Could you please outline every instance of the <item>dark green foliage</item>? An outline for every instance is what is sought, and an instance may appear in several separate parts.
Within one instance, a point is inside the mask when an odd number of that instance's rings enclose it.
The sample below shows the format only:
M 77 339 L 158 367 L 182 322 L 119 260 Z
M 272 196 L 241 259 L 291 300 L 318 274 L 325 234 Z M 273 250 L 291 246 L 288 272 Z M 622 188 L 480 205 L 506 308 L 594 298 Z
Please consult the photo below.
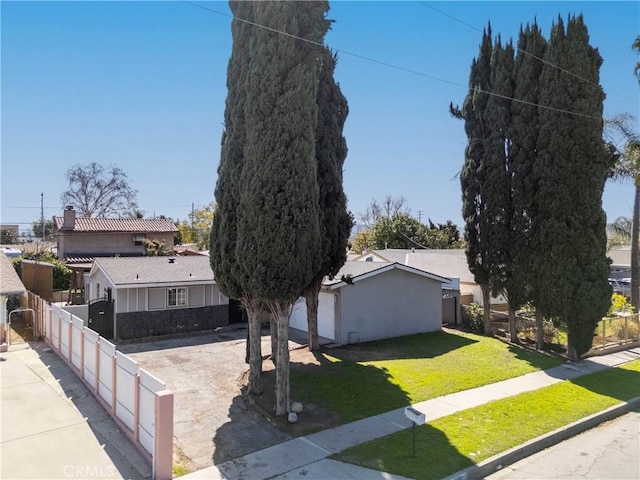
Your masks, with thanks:
M 586 26 L 581 16 L 569 18 L 566 30 L 562 18 L 553 26 L 540 79 L 540 104 L 555 109 L 539 108 L 539 135 L 537 140 L 538 158 L 533 170 L 536 183 L 533 251 L 536 259 L 533 266 L 536 282 L 536 307 L 546 316 L 556 316 L 567 322 L 568 330 L 568 355 L 575 360 L 590 349 L 596 324 L 607 311 L 610 303 L 611 289 L 607 281 L 609 268 L 606 256 L 606 221 L 602 205 L 602 195 L 606 179 L 612 167 L 612 159 L 606 150 L 602 138 L 603 121 L 602 116 L 604 93 L 598 84 L 600 67 L 602 60 L 597 50 L 589 46 Z M 549 64 L 557 66 L 591 82 L 579 81 Z
M 540 59 L 544 58 L 547 42 L 535 21 L 531 25 L 521 28 L 518 41 L 518 53 L 515 60 L 514 73 L 515 85 L 509 136 L 511 143 L 509 159 L 509 167 L 512 174 L 512 218 L 511 253 L 507 273 L 510 281 L 506 288 L 510 308 L 516 310 L 526 303 L 531 295 L 535 295 L 535 290 L 532 286 L 533 279 L 530 274 L 534 260 L 530 247 L 532 219 L 536 217 L 534 198 L 536 187 L 532 171 L 537 159 L 537 141 L 539 126 L 538 111 L 539 89 L 539 79 L 544 64 Z
M 320 268 L 320 235 L 315 143 L 317 116 L 316 103 L 322 48 L 263 29 L 255 29 L 249 47 L 251 58 L 247 80 L 245 112 L 246 138 L 244 164 L 240 178 L 240 192 L 237 225 L 236 259 L 241 271 L 240 282 L 243 290 L 261 299 L 288 302 L 294 301 Z M 329 6 L 324 2 L 254 2 L 255 23 L 321 43 L 329 25 L 323 16 Z
M 55 257 L 51 251 L 44 251 L 42 252 L 27 252 L 23 254 L 23 256 L 12 260 L 12 264 L 19 276 L 22 276 L 22 260 L 25 259 L 49 263 L 54 265 L 53 272 L 53 281 L 52 288 L 58 290 L 67 290 L 70 286 L 73 273 L 66 265 Z
M 316 135 L 317 178 L 319 187 L 319 208 L 322 239 L 322 264 L 318 274 L 320 278 L 326 276 L 333 277 L 345 263 L 348 239 L 353 225 L 353 219 L 347 209 L 347 200 L 343 187 L 343 166 L 348 152 L 346 141 L 342 133 L 348 113 L 347 101 L 334 79 L 334 73 L 337 57 L 325 48 L 317 96 L 318 116 Z
M 490 278 L 487 259 L 488 253 L 486 242 L 481 241 L 491 227 L 489 220 L 485 214 L 486 195 L 484 191 L 485 175 L 483 165 L 487 155 L 487 142 L 490 133 L 486 128 L 486 110 L 490 92 L 492 43 L 490 26 L 484 32 L 478 58 L 473 60 L 469 80 L 469 92 L 461 109 L 449 107 L 453 115 L 464 120 L 464 126 L 468 141 L 465 153 L 465 159 L 460 178 L 463 204 L 462 211 L 465 226 L 466 252 L 468 264 L 477 284 L 488 287 Z
M 239 183 L 244 161 L 244 151 L 246 140 L 245 113 L 245 92 L 251 56 L 249 48 L 250 38 L 256 28 L 247 23 L 234 20 L 232 24 L 233 48 L 227 71 L 227 85 L 228 91 L 225 110 L 225 130 L 222 137 L 221 158 L 218 170 L 218 177 L 215 190 L 216 206 L 213 217 L 210 244 L 210 255 L 212 268 L 217 282 L 223 292 L 230 298 L 241 299 L 243 295 L 240 273 L 236 257 L 237 221 L 237 211 L 240 203 Z M 253 21 L 253 6 L 251 1 L 230 2 L 230 7 L 235 17 Z
M 511 100 L 514 89 L 513 71 L 514 67 L 514 51 L 510 42 L 503 47 L 499 36 L 493 48 L 491 63 L 491 95 L 487 103 L 486 118 L 486 128 L 488 132 L 487 153 L 483 167 L 485 171 L 483 189 L 485 200 L 485 216 L 489 222 L 481 241 L 486 244 L 485 267 L 489 272 L 492 295 L 502 294 L 511 282 L 509 274 L 512 234 L 511 222 L 513 214 L 511 173 L 509 161 L 511 150 L 511 141 L 509 135 L 511 120 Z
M 19 237 L 14 229 L 0 229 L 0 244 L 7 245 L 14 245 L 19 243 Z

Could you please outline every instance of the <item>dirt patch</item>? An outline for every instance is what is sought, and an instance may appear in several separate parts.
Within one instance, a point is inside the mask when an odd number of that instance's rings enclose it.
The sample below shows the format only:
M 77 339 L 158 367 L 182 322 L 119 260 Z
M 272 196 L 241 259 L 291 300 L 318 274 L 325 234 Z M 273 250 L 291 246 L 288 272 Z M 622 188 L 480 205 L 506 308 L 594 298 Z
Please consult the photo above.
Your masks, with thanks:
M 275 416 L 275 382 L 276 376 L 274 366 L 270 358 L 266 358 L 263 363 L 263 372 L 261 378 L 263 393 L 259 395 L 253 394 L 244 396 L 248 405 L 260 413 L 273 425 L 288 435 L 295 437 L 306 435 L 337 426 L 341 424 L 340 415 L 320 405 L 308 402 L 303 403 L 303 412 L 298 415 L 298 421 L 293 424 L 288 422 L 286 416 Z M 311 352 L 305 347 L 290 351 L 290 372 L 300 371 L 320 365 L 317 355 Z M 242 384 L 242 391 L 245 392 L 248 376 L 248 370 L 240 380 Z M 294 397 L 290 401 L 297 401 Z

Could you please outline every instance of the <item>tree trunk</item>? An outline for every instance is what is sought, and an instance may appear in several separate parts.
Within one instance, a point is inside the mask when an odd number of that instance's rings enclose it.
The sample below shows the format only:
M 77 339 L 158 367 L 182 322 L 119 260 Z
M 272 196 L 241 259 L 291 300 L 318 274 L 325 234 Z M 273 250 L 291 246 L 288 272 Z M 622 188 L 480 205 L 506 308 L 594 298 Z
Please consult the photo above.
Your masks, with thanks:
M 490 299 L 491 298 L 489 286 L 487 285 L 481 285 L 482 294 L 483 300 L 483 316 L 484 334 L 488 336 L 492 336 L 491 319 L 491 314 L 490 310 L 491 306 Z
M 630 261 L 631 271 L 631 304 L 634 308 L 634 312 L 638 313 L 640 304 L 640 260 L 639 256 L 640 252 L 639 246 L 640 222 L 640 183 L 636 183 L 635 190 L 633 212 L 631 246 L 631 257 Z
M 261 377 L 262 369 L 261 336 L 261 309 L 257 301 L 251 301 L 246 309 L 248 317 L 249 361 L 249 376 L 248 393 L 253 393 L 258 394 L 262 393 Z
M 509 306 L 508 316 L 509 314 L 509 334 L 511 343 L 519 344 L 520 342 L 518 336 L 516 321 L 515 310 Z
M 269 319 L 270 327 L 271 353 L 271 360 L 275 367 L 277 367 L 278 359 L 278 338 L 279 334 L 277 326 L 278 321 L 277 314 L 272 312 Z
M 541 350 L 544 348 L 544 326 L 543 322 L 544 318 L 541 312 L 537 308 L 536 311 L 535 317 L 536 323 L 536 349 Z
M 308 347 L 309 351 L 315 351 L 319 350 L 318 331 L 318 303 L 319 293 L 322 283 L 322 279 L 315 279 L 305 293 L 308 327 Z
M 290 305 L 277 302 L 277 322 L 278 340 L 277 345 L 278 353 L 277 355 L 278 359 L 276 367 L 276 416 L 289 414 L 290 409 L 290 396 L 289 367 L 290 361 L 288 343 L 289 316 L 288 312 Z

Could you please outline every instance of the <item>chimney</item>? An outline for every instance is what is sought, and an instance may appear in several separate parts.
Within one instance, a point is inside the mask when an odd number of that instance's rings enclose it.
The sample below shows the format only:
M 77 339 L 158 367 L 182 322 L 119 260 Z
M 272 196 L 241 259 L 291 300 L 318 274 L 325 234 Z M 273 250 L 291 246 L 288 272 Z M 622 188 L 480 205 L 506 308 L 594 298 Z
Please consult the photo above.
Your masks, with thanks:
M 65 208 L 62 229 L 65 230 L 74 230 L 75 226 L 75 221 L 76 215 L 73 206 L 70 205 Z

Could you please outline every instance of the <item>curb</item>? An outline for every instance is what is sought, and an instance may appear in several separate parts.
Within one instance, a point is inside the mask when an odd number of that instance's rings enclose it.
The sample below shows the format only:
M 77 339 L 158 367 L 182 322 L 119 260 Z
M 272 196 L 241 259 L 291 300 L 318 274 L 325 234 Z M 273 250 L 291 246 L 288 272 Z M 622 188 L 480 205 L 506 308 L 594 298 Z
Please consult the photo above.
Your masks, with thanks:
M 469 467 L 444 478 L 443 480 L 474 480 L 483 478 L 496 472 L 507 466 L 572 437 L 603 423 L 611 420 L 640 407 L 640 397 L 636 397 L 626 402 L 622 403 L 572 423 L 494 456 L 478 464 Z

